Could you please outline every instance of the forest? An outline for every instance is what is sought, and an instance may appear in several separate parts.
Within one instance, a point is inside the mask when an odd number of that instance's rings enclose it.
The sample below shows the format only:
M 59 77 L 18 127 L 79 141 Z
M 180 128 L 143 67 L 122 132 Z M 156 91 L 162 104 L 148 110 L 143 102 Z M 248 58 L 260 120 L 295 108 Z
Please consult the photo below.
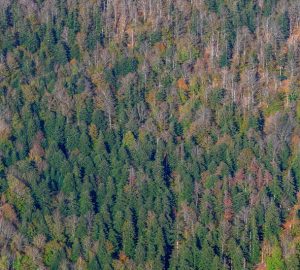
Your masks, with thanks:
M 0 270 L 98 270 L 296 270 L 300 268 L 300 1 L 296 0 L 0 0 Z

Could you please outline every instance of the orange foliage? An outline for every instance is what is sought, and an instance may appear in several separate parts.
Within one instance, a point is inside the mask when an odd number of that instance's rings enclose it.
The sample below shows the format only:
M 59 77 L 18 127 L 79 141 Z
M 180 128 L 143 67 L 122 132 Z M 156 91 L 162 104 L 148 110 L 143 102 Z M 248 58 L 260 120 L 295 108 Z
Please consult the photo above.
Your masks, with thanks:
M 205 60 L 203 61 L 205 66 L 207 67 L 209 72 L 211 71 L 210 63 L 211 61 L 211 51 L 209 47 L 208 46 L 205 50 L 203 59 Z
M 149 92 L 146 97 L 146 100 L 148 104 L 153 105 L 155 104 L 155 99 L 156 101 L 155 96 L 155 90 L 153 90 Z
M 298 134 L 294 134 L 292 137 L 291 141 L 292 145 L 292 147 L 296 150 L 300 148 L 300 136 Z
M 224 207 L 225 209 L 224 214 L 224 218 L 227 222 L 228 221 L 232 220 L 233 214 L 232 205 L 232 201 L 228 193 L 226 196 L 225 194 L 224 203 Z
M 166 46 L 165 43 L 161 42 L 159 42 L 155 44 L 155 46 L 159 51 L 161 53 L 165 51 L 166 50 Z
M 119 259 L 121 262 L 125 264 L 128 260 L 129 259 L 126 255 L 125 252 L 121 251 L 119 255 Z
M 290 81 L 286 79 L 287 80 L 283 80 L 281 83 L 281 85 L 279 91 L 285 94 L 288 94 L 289 93 L 290 85 Z
M 294 227 L 295 221 L 293 220 L 288 220 L 283 224 L 283 228 L 286 230 L 288 230 L 292 229 L 293 225 Z
M 300 41 L 300 27 L 295 27 L 293 31 L 292 32 L 292 33 L 288 39 L 287 43 L 290 45 L 294 44 Z
M 73 65 L 75 65 L 77 63 L 76 58 L 75 60 L 74 58 L 70 60 L 70 64 Z
M 300 208 L 300 196 L 298 191 L 297 196 L 298 202 L 296 203 L 290 211 L 289 215 L 286 220 L 284 224 L 283 225 L 284 230 L 283 233 L 285 234 L 289 233 L 292 228 L 297 224 L 299 223 L 299 219 L 295 216 L 297 216 L 297 213 Z
M 114 247 L 112 243 L 110 241 L 106 241 L 105 246 L 106 246 L 106 250 L 110 253 L 112 253 L 114 251 Z
M 188 91 L 189 87 L 187 83 L 184 78 L 180 78 L 177 82 L 177 85 L 180 90 Z
M 18 219 L 17 218 L 16 214 L 13 208 L 10 204 L 6 203 L 0 208 L 0 210 L 1 214 L 7 219 L 10 221 L 14 222 Z

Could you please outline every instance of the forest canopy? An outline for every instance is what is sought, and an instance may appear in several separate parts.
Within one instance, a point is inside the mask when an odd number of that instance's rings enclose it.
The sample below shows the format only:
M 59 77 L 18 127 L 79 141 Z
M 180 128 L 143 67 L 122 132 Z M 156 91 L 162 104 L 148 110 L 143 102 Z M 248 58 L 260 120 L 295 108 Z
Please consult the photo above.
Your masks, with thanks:
M 290 0 L 173 0 L 0 0 L 0 269 L 62 269 L 107 270 L 120 269 L 145 270 L 180 269 L 187 270 L 300 269 L 300 65 L 300 1 Z

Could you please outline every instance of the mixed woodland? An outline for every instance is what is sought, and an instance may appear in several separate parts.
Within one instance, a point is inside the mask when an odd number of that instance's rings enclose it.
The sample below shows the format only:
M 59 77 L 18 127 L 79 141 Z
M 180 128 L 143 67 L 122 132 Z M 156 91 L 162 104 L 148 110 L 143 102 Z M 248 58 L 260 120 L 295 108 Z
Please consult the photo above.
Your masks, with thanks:
M 29 270 L 33 269 L 132 270 L 230 270 L 254 269 L 281 270 L 300 270 L 300 2 L 296 0 L 0 0 L 0 269 Z

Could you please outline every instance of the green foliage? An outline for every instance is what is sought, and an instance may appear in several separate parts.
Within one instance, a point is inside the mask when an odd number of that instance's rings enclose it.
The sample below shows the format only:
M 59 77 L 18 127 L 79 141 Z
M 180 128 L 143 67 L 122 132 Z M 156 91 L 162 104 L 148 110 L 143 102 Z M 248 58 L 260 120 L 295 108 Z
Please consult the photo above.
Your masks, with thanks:
M 279 24 L 280 30 L 282 34 L 284 39 L 287 39 L 289 37 L 290 33 L 290 21 L 288 11 L 285 11 L 279 18 Z
M 278 212 L 278 210 L 273 202 L 271 204 L 266 211 L 265 217 L 264 234 L 265 238 L 271 241 L 274 236 L 277 237 L 279 233 L 280 227 L 280 218 Z
M 24 269 L 33 270 L 38 269 L 38 268 L 29 257 L 25 255 L 26 256 L 18 256 L 16 260 L 13 263 L 13 269 L 16 270 L 20 270 Z
M 223 99 L 225 94 L 225 90 L 223 89 L 213 89 L 213 90 L 210 94 L 209 98 L 209 102 L 211 107 L 215 108 L 219 105 L 220 105 Z
M 115 65 L 113 70 L 114 74 L 116 77 L 123 76 L 127 75 L 129 73 L 134 72 L 137 70 L 138 62 L 135 58 L 123 58 L 119 60 L 118 60 Z
M 265 2 L 264 0 L 263 13 L 266 16 L 270 16 L 278 0 L 266 0 Z
M 285 247 L 281 233 L 282 222 L 288 219 L 290 210 L 297 201 L 300 183 L 299 130 L 300 119 L 299 90 L 299 56 L 294 45 L 298 38 L 292 11 L 296 14 L 299 8 L 295 1 L 289 1 L 287 11 L 282 0 L 244 1 L 205 0 L 201 5 L 196 1 L 153 1 L 146 4 L 133 1 L 130 6 L 117 5 L 111 6 L 104 1 L 48 1 L 38 0 L 26 6 L 16 1 L 1 1 L 2 15 L 0 19 L 0 229 L 0 269 L 165 269 L 254 269 L 261 257 L 261 245 L 269 243 L 273 252 L 267 259 L 268 269 L 298 269 L 299 246 L 292 246 L 291 256 L 283 256 L 280 247 Z M 297 239 L 297 230 L 293 228 L 291 237 Z M 35 15 L 37 9 L 43 11 L 43 16 Z
M 281 250 L 279 246 L 277 246 L 273 248 L 271 256 L 270 256 L 266 258 L 267 270 L 273 270 L 284 269 L 284 263 L 282 257 Z
M 58 243 L 56 241 L 52 241 L 48 243 L 47 244 L 45 248 L 44 255 L 44 257 L 43 258 L 46 265 L 48 266 L 52 266 L 57 264 L 58 263 L 59 255 L 58 257 L 60 247 Z

